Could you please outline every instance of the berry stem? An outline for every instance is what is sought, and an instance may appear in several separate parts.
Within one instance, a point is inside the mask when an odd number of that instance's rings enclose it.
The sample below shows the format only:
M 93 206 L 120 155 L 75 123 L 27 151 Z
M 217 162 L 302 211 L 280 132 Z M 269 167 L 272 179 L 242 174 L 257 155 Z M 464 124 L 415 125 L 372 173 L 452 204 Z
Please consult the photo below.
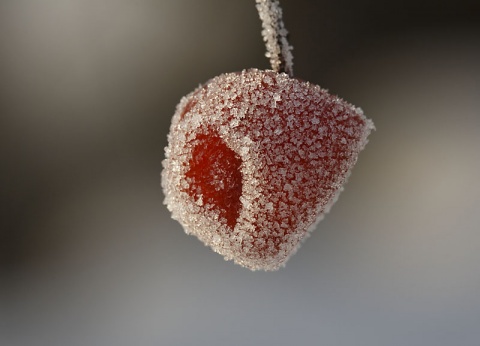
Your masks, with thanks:
M 293 58 L 292 51 L 293 47 L 289 45 L 287 38 L 288 32 L 286 29 L 282 19 L 282 10 L 278 0 L 256 0 L 256 5 L 262 24 L 262 34 L 267 50 L 266 57 L 270 59 L 270 63 L 273 70 L 277 72 L 285 72 L 291 77 L 293 77 Z

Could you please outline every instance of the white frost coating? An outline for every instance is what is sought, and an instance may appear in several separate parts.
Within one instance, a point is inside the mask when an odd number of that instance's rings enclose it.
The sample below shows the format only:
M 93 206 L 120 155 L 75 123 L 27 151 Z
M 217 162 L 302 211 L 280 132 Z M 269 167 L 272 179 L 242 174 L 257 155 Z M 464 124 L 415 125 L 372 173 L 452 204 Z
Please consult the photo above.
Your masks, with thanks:
M 283 266 L 334 203 L 341 191 L 360 152 L 367 143 L 367 137 L 374 128 L 373 123 L 364 116 L 362 111 L 317 86 L 291 78 L 285 74 L 252 69 L 236 73 L 225 74 L 214 78 L 182 99 L 172 120 L 162 175 L 162 186 L 166 197 L 165 202 L 173 217 L 181 223 L 187 234 L 194 235 L 224 257 L 252 270 L 276 270 Z M 186 174 L 190 171 L 194 148 L 202 147 L 201 136 L 218 136 L 240 159 L 241 185 L 240 209 L 233 227 L 228 224 L 220 207 L 214 204 L 204 195 L 193 196 L 187 192 L 189 188 L 202 185 L 196 177 L 186 179 Z M 211 183 L 223 191 L 224 181 L 215 181 Z M 270 100 L 278 95 L 279 99 L 274 106 Z M 205 155 L 210 155 L 211 151 L 206 150 Z
M 285 27 L 282 18 L 282 10 L 278 0 L 256 0 L 257 5 L 256 5 L 262 24 L 262 35 L 267 48 L 266 57 L 270 59 L 270 63 L 273 70 L 277 72 L 284 72 L 293 77 L 293 56 L 291 52 L 293 47 L 289 45 L 287 38 L 288 32 Z

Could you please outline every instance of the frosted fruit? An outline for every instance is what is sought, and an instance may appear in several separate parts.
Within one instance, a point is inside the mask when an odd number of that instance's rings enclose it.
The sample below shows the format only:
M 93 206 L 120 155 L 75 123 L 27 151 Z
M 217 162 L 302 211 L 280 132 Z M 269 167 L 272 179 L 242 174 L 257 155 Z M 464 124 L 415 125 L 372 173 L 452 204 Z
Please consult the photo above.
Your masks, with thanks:
M 252 270 L 275 270 L 282 266 L 297 249 L 302 241 L 334 203 L 361 151 L 367 143 L 367 138 L 374 126 L 359 109 L 315 85 L 292 78 L 283 73 L 251 69 L 236 73 L 224 74 L 214 78 L 182 99 L 172 120 L 162 175 L 162 185 L 165 195 L 165 203 L 175 219 L 179 221 L 187 233 L 194 235 L 224 257 Z

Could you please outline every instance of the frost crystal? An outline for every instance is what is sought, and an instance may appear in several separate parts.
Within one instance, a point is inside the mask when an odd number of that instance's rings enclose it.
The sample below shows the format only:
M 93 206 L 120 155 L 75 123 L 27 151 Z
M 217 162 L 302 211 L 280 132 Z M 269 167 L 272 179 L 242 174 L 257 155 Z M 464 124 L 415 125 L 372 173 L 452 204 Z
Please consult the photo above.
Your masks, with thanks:
M 226 258 L 253 270 L 276 270 L 283 265 L 336 200 L 360 152 L 366 144 L 368 135 L 374 127 L 372 122 L 364 117 L 362 111 L 317 86 L 291 78 L 282 73 L 252 69 L 216 77 L 183 98 L 178 106 L 171 125 L 162 175 L 162 185 L 166 197 L 165 202 L 173 217 L 181 223 L 187 233 L 195 236 Z

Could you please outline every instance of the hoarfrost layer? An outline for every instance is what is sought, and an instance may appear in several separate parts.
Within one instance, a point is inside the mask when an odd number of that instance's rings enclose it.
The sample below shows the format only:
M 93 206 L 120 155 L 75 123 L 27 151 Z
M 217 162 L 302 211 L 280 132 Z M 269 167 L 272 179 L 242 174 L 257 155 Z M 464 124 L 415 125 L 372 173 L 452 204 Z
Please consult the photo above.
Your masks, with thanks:
M 359 109 L 315 85 L 290 78 L 286 74 L 252 69 L 236 73 L 225 74 L 214 78 L 182 99 L 172 120 L 162 175 L 162 185 L 166 197 L 165 202 L 173 217 L 181 223 L 187 233 L 194 235 L 224 257 L 250 269 L 276 270 L 281 267 L 298 248 L 301 242 L 329 209 L 338 196 L 360 152 L 367 143 L 367 138 L 374 126 Z

